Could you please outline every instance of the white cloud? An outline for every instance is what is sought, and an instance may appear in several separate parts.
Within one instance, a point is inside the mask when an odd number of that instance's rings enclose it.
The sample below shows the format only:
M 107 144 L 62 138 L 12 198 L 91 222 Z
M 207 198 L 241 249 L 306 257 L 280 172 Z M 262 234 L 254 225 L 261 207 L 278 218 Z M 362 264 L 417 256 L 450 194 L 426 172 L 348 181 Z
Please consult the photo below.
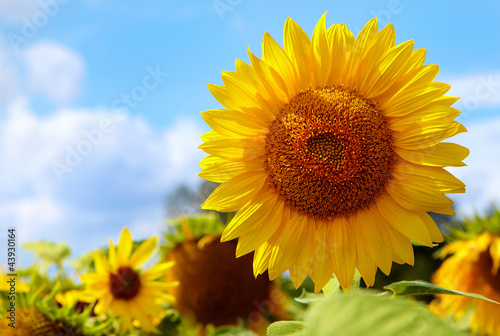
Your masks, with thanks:
M 450 195 L 457 203 L 459 213 L 471 214 L 474 210 L 481 211 L 486 209 L 494 203 L 500 205 L 500 118 L 496 118 L 474 123 L 467 125 L 468 133 L 460 134 L 451 140 L 464 146 L 470 149 L 470 154 L 465 161 L 467 167 L 448 168 L 452 173 L 466 184 L 466 194 Z
M 0 0 L 0 17 L 10 20 L 20 20 L 24 18 L 32 16 L 39 8 L 38 3 L 40 2 L 37 0 Z
M 17 72 L 5 53 L 2 50 L 3 43 L 0 41 L 0 98 L 0 105 L 3 105 L 9 102 L 13 96 L 17 95 L 19 88 L 19 80 Z
M 179 120 L 170 128 L 158 131 L 139 117 L 121 117 L 103 110 L 66 109 L 44 117 L 36 116 L 29 108 L 26 101 L 19 100 L 9 108 L 7 114 L 0 118 L 0 156 L 2 160 L 0 167 L 0 205 L 0 223 L 18 228 L 20 243 L 33 240 L 65 241 L 72 247 L 76 255 L 107 244 L 107 237 L 116 238 L 123 226 L 129 226 L 134 236 L 139 239 L 157 233 L 165 218 L 165 196 L 183 182 L 192 186 L 198 183 L 199 161 L 204 155 L 197 147 L 200 143 L 199 137 L 203 130 L 197 122 L 189 119 Z M 68 168 L 59 178 L 53 167 L 54 161 Z M 73 152 L 80 156 L 80 163 L 69 165 L 68 153 Z
M 479 108 L 492 107 L 500 107 L 500 71 L 492 71 L 490 72 L 480 73 L 445 79 L 444 82 L 448 83 L 452 86 L 448 94 L 449 95 L 461 97 L 456 106 L 465 112 L 471 112 Z
M 52 42 L 39 42 L 30 46 L 23 51 L 23 58 L 26 64 L 28 71 L 28 79 L 31 89 L 45 95 L 54 102 L 64 104 L 73 100 L 79 93 L 84 78 L 85 70 L 84 62 L 79 55 L 63 46 Z

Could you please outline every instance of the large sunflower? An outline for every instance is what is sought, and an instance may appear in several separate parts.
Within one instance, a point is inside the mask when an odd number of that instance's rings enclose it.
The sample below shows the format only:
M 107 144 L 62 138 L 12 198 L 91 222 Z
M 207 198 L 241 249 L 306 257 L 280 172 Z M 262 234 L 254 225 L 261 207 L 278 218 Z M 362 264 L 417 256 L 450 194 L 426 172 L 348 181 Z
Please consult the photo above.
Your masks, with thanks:
M 93 253 L 96 273 L 89 273 L 80 275 L 81 280 L 86 286 L 86 291 L 98 300 L 95 310 L 96 315 L 105 315 L 109 312 L 120 319 L 125 330 L 131 330 L 134 319 L 139 322 L 140 328 L 146 331 L 152 331 L 154 326 L 152 321 L 159 316 L 162 311 L 162 303 L 173 299 L 166 291 L 169 287 L 177 285 L 176 283 L 167 283 L 155 280 L 163 277 L 164 272 L 174 264 L 172 263 L 160 263 L 146 270 L 140 270 L 139 266 L 149 259 L 157 242 L 157 237 L 152 237 L 146 240 L 131 254 L 133 243 L 130 231 L 125 227 L 121 234 L 116 250 L 114 244 L 110 239 L 109 254 L 109 261 L 102 253 Z
M 201 177 L 221 184 L 201 207 L 226 212 L 239 211 L 223 232 L 222 241 L 239 238 L 237 256 L 254 251 L 254 274 L 261 274 L 267 269 L 272 280 L 288 269 L 294 284 L 298 286 L 309 272 L 319 291 L 334 272 L 343 288 L 349 288 L 356 266 L 368 285 L 373 285 L 377 267 L 388 275 L 392 262 L 414 264 L 411 240 L 427 246 L 442 241 L 442 235 L 427 212 L 454 214 L 450 207 L 454 203 L 443 194 L 465 192 L 465 185 L 445 170 L 444 166 L 463 166 L 462 160 L 468 155 L 468 149 L 442 140 L 467 130 L 453 119 L 461 112 L 450 106 L 459 98 L 443 96 L 450 88 L 448 84 L 432 82 L 439 70 L 437 65 L 424 65 L 425 49 L 413 50 L 413 40 L 395 46 L 395 35 L 392 24 L 379 31 L 376 17 L 368 22 L 357 37 L 343 24 L 335 24 L 327 29 L 323 15 L 310 38 L 291 18 L 287 20 L 284 29 L 284 50 L 268 33 L 264 35 L 262 60 L 249 52 L 250 65 L 236 59 L 236 72 L 222 72 L 223 86 L 209 85 L 210 91 L 225 108 L 203 112 L 202 117 L 214 129 L 202 136 L 204 143 L 199 147 L 209 154 L 201 163 Z
M 440 252 L 441 259 L 449 256 L 433 276 L 432 282 L 439 286 L 465 292 L 477 293 L 500 303 L 500 214 L 497 209 L 491 218 L 482 218 L 476 217 L 474 221 L 465 222 L 465 232 L 461 232 L 460 239 L 444 247 Z M 472 330 L 476 331 L 481 335 L 500 335 L 500 305 L 485 301 L 463 296 L 441 295 L 430 304 L 431 309 L 439 315 L 454 315 L 455 319 L 460 319 L 469 312 L 471 313 L 470 325 Z M 475 231 L 469 224 L 481 224 L 481 232 Z

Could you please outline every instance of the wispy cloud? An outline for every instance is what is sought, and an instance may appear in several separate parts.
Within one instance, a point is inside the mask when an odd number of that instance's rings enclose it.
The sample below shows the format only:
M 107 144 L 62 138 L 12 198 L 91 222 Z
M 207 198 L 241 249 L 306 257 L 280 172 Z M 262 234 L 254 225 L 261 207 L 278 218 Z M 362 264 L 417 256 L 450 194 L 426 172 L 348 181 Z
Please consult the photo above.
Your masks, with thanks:
M 37 43 L 28 47 L 23 53 L 23 58 L 26 63 L 28 71 L 28 78 L 30 86 L 35 92 L 40 92 L 56 103 L 67 103 L 73 100 L 77 96 L 80 91 L 85 72 L 84 62 L 80 56 L 71 50 L 55 43 L 45 41 Z
M 10 20 L 20 20 L 27 17 L 32 15 L 38 10 L 39 6 L 38 3 L 40 2 L 37 0 L 2 0 L 0 3 L 0 17 Z
M 500 70 L 491 70 L 493 71 L 472 74 L 456 77 L 448 78 L 443 80 L 453 86 L 447 94 L 461 97 L 461 99 L 457 102 L 456 107 L 462 110 L 465 118 L 471 113 L 479 109 L 483 108 L 500 107 Z
M 199 161 L 204 155 L 197 147 L 202 129 L 198 122 L 189 119 L 177 120 L 169 129 L 157 130 L 141 118 L 120 116 L 105 110 L 66 109 L 57 111 L 49 116 L 41 117 L 33 113 L 25 101 L 19 101 L 10 106 L 8 113 L 0 122 L 0 154 L 3 163 L 0 167 L 0 200 L 0 221 L 18 229 L 20 242 L 43 239 L 68 242 L 78 254 L 105 244 L 108 237 L 114 237 L 125 226 L 129 226 L 138 238 L 157 233 L 166 216 L 165 196 L 182 183 L 194 186 L 198 181 Z M 98 136 L 96 132 L 104 119 L 114 126 Z M 67 160 L 70 150 L 80 156 L 80 161 L 69 166 Z M 54 166 L 55 162 L 69 167 L 60 177 Z M 87 147 L 83 153 L 83 142 Z
M 491 204 L 496 203 L 500 205 L 500 157 L 498 154 L 500 150 L 500 137 L 499 133 L 500 125 L 500 117 L 488 120 L 469 124 L 467 133 L 456 136 L 453 141 L 470 148 L 470 154 L 465 161 L 468 167 L 448 168 L 452 173 L 463 181 L 467 185 L 467 190 L 466 194 L 454 195 L 452 197 L 457 203 L 459 213 L 471 214 L 474 210 L 481 211 L 487 209 Z

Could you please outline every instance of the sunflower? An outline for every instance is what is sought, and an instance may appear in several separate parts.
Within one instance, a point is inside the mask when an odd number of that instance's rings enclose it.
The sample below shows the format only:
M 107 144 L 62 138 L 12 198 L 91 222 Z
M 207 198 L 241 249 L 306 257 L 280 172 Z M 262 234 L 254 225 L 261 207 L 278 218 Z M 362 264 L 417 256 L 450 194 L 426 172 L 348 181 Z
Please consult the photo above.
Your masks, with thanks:
M 124 228 L 122 232 L 116 249 L 111 239 L 110 242 L 108 260 L 102 253 L 93 253 L 96 273 L 90 273 L 79 275 L 86 287 L 86 291 L 92 294 L 93 298 L 98 300 L 95 310 L 96 315 L 105 315 L 109 312 L 120 319 L 125 330 L 131 330 L 133 321 L 138 321 L 141 328 L 146 331 L 152 331 L 154 327 L 152 320 L 160 315 L 163 303 L 172 299 L 166 292 L 167 288 L 177 285 L 176 283 L 166 283 L 155 280 L 161 277 L 168 268 L 172 267 L 172 263 L 161 263 L 146 270 L 140 270 L 139 266 L 144 262 L 149 259 L 156 245 L 157 237 L 151 237 L 139 245 L 131 255 L 133 243 L 129 228 Z
M 496 229 L 492 230 L 487 229 L 482 232 L 477 232 L 471 237 L 472 230 L 466 235 L 460 235 L 466 240 L 457 240 L 444 247 L 439 254 L 442 259 L 451 254 L 443 263 L 433 276 L 432 283 L 442 287 L 467 292 L 476 293 L 500 303 L 500 214 L 497 210 L 490 220 L 496 218 Z M 498 318 L 500 314 L 500 305 L 485 301 L 463 296 L 439 295 L 429 306 L 438 315 L 453 315 L 457 320 L 471 313 L 470 328 L 482 335 L 500 335 L 500 322 Z M 475 223 L 481 222 L 476 220 Z
M 9 321 L 5 318 L 3 319 L 2 326 L 2 335 L 7 336 L 57 336 L 61 335 L 76 336 L 83 336 L 84 334 L 77 328 L 60 321 L 55 321 L 51 319 L 34 307 L 26 307 L 17 310 L 15 328 L 9 327 L 5 321 Z
M 310 38 L 290 17 L 284 26 L 284 49 L 268 33 L 264 35 L 262 60 L 249 51 L 250 65 L 236 59 L 236 72 L 222 72 L 223 86 L 209 85 L 209 90 L 225 108 L 205 111 L 201 116 L 213 129 L 202 136 L 204 143 L 199 147 L 209 154 L 201 163 L 201 177 L 221 184 L 203 204 L 201 208 L 227 212 L 239 211 L 222 234 L 223 242 L 238 238 L 237 257 L 254 251 L 254 274 L 261 274 L 267 269 L 272 280 L 288 269 L 295 286 L 299 286 L 309 272 L 318 292 L 335 273 L 343 288 L 349 288 L 356 266 L 367 285 L 373 285 L 377 267 L 388 275 L 393 262 L 414 264 L 411 240 L 428 247 L 444 239 L 428 212 L 453 215 L 452 202 L 444 193 L 465 193 L 465 185 L 445 170 L 444 166 L 463 166 L 462 160 L 470 153 L 465 147 L 441 141 L 467 130 L 453 119 L 461 112 L 451 106 L 458 98 L 443 95 L 451 88 L 448 84 L 432 82 L 439 70 L 437 65 L 424 65 L 425 49 L 413 50 L 414 42 L 409 41 L 396 45 L 393 26 L 389 25 L 379 31 L 376 17 L 369 21 L 356 38 L 344 24 L 335 24 L 327 29 L 323 14 Z
M 290 318 L 283 308 L 288 300 L 288 296 L 276 282 L 272 282 L 265 276 L 254 277 L 252 273 L 252 255 L 246 255 L 240 258 L 235 258 L 236 240 L 220 243 L 220 234 L 215 233 L 220 222 L 215 214 L 209 214 L 190 217 L 182 220 L 182 232 L 174 238 L 177 242 L 166 250 L 165 260 L 175 262 L 174 266 L 166 271 L 165 278 L 167 282 L 178 280 L 180 285 L 167 290 L 175 299 L 175 307 L 184 317 L 205 327 L 212 326 L 235 325 L 240 321 L 244 322 L 246 326 L 260 334 L 264 334 L 270 320 Z M 211 231 L 215 234 L 204 234 L 203 232 Z M 172 233 L 165 238 L 172 240 Z M 179 221 L 171 222 L 175 225 Z

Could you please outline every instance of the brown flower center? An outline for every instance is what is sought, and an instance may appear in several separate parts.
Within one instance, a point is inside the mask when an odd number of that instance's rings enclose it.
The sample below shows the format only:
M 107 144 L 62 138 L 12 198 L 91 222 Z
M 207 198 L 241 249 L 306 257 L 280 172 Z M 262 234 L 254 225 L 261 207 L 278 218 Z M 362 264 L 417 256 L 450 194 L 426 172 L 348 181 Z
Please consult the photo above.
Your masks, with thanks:
M 132 268 L 128 266 L 124 266 L 119 268 L 116 273 L 110 273 L 110 277 L 109 282 L 110 290 L 115 299 L 129 300 L 133 299 L 138 293 L 141 287 L 141 284 L 139 276 Z
M 272 284 L 268 279 L 267 274 L 255 278 L 252 272 L 253 252 L 235 259 L 236 240 L 220 243 L 218 239 L 199 247 L 197 241 L 185 241 L 167 254 L 167 261 L 175 261 L 175 265 L 166 271 L 166 282 L 179 281 L 179 286 L 169 288 L 170 293 L 175 296 L 177 309 L 186 316 L 190 316 L 198 322 L 205 325 L 210 324 L 217 326 L 237 323 L 238 318 L 246 318 L 253 312 L 257 311 L 265 305 Z
M 488 250 L 482 252 L 479 256 L 479 261 L 478 261 L 480 272 L 485 280 L 491 287 L 495 289 L 496 292 L 500 293 L 500 270 L 497 270 L 494 274 L 493 263 L 493 259 L 488 248 Z
M 393 147 L 393 136 L 385 118 L 374 102 L 353 91 L 340 86 L 330 88 L 307 89 L 301 92 L 282 108 L 276 119 L 271 122 L 266 141 L 266 153 L 264 165 L 268 174 L 268 181 L 284 202 L 293 209 L 307 215 L 320 219 L 331 219 L 337 216 L 349 215 L 369 206 L 382 192 L 391 175 L 391 171 L 396 159 Z

